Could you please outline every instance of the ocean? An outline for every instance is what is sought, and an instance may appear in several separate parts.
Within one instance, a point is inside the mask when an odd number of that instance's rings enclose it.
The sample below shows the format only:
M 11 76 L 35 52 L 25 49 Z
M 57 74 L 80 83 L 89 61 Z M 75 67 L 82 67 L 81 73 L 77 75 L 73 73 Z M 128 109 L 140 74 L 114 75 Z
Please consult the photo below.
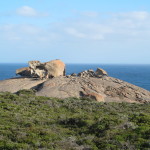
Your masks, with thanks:
M 111 76 L 128 82 L 138 86 L 146 89 L 150 91 L 150 65 L 113 65 L 95 64 L 67 64 L 66 67 L 66 74 L 77 73 L 78 73 L 85 70 L 91 69 L 96 70 L 98 67 L 103 69 L 107 71 L 109 76 Z M 15 74 L 15 70 L 22 67 L 26 67 L 28 65 L 26 64 L 0 64 L 0 80 L 2 80 L 14 77 L 16 76 Z

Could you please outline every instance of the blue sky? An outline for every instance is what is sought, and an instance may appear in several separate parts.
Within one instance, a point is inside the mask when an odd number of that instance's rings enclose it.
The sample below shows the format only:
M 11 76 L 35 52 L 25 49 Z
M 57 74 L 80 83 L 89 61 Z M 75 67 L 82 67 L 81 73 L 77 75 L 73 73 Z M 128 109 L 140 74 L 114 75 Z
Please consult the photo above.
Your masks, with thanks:
M 149 55 L 150 57 L 150 0 L 106 0 L 108 1 L 100 0 L 27 0 L 6 0 L 4 1 L 0 1 L 0 63 L 10 62 L 15 63 L 27 62 L 30 60 L 39 60 L 44 62 L 55 59 L 61 59 L 66 63 L 86 63 L 119 64 L 150 64 Z

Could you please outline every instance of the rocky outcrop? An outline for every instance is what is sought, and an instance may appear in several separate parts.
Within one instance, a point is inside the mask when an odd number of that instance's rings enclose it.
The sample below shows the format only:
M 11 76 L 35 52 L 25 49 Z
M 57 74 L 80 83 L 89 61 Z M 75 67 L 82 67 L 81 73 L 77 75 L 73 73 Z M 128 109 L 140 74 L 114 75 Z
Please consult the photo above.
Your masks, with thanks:
M 44 63 L 45 68 L 47 71 L 49 77 L 53 76 L 51 77 L 65 76 L 65 64 L 60 60 L 54 60 Z
M 127 102 L 134 103 L 132 102 L 139 103 L 146 103 L 150 102 L 150 92 L 146 90 L 118 79 L 112 78 L 113 77 L 97 78 L 90 77 L 86 78 L 73 76 L 68 77 L 64 76 L 61 76 L 50 79 L 40 80 L 38 80 L 35 78 L 17 78 L 0 81 L 0 91 L 8 91 L 14 93 L 20 90 L 25 89 L 34 89 L 37 91 L 35 95 L 42 96 L 61 98 L 77 97 L 78 98 L 83 97 L 90 98 L 97 101 L 102 102 Z
M 108 76 L 107 72 L 104 70 L 100 68 L 97 68 L 96 72 L 93 70 L 92 69 L 86 70 L 77 74 L 79 75 L 77 76 L 82 77 L 92 77 L 101 78 L 105 76 Z M 73 76 L 72 74 L 71 76 Z
M 42 63 L 39 61 L 29 61 L 29 67 L 16 70 L 16 73 L 26 77 L 17 78 L 0 81 L 0 92 L 4 92 L 6 91 L 14 93 L 20 90 L 25 89 L 36 89 L 36 95 L 41 96 L 53 97 L 60 98 L 64 98 L 75 97 L 79 98 L 83 97 L 92 99 L 101 102 L 127 102 L 146 103 L 150 102 L 150 92 L 146 90 L 118 79 L 113 78 L 108 76 L 107 72 L 99 67 L 96 71 L 90 70 L 84 71 L 77 74 L 74 73 L 70 75 L 65 76 L 65 65 L 62 61 L 58 60 L 53 60 L 53 61 Z M 38 78 L 42 79 L 44 80 L 39 80 Z
M 31 72 L 31 76 L 35 78 L 40 78 L 41 79 L 48 78 L 47 75 L 47 70 L 45 69 L 45 65 L 39 61 L 30 61 L 28 62 Z
M 18 69 L 16 70 L 16 74 L 18 74 L 22 76 L 36 78 L 44 79 L 60 76 L 64 76 L 65 74 L 65 64 L 60 60 L 54 60 L 44 63 L 39 62 L 41 61 L 30 61 L 28 62 L 29 66 L 29 67 Z
M 95 77 L 96 75 L 94 71 L 95 70 L 89 69 L 91 70 L 86 70 L 77 74 L 79 75 L 77 76 L 85 78 L 86 77 Z
M 15 93 L 20 90 L 27 89 L 31 89 L 45 82 L 47 80 L 38 80 L 34 78 L 29 78 L 22 77 L 18 78 L 14 78 L 6 80 L 4 80 L 0 81 L 0 92 L 8 92 Z
M 77 98 L 84 97 L 88 97 L 98 101 L 112 102 L 136 102 L 141 103 L 150 102 L 150 92 L 141 88 L 128 83 L 111 77 L 102 78 L 98 78 L 88 77 L 90 78 L 72 77 L 68 78 L 64 77 L 58 77 L 47 81 L 42 84 L 41 88 L 37 89 L 37 95 L 45 96 L 62 98 L 73 97 L 79 97 Z

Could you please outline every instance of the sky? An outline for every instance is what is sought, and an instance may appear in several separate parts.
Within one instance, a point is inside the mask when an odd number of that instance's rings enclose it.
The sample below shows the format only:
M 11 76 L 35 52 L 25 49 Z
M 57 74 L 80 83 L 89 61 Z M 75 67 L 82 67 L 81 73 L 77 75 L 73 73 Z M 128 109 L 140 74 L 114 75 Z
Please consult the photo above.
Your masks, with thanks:
M 25 63 L 31 60 L 37 60 L 44 62 L 56 59 L 60 59 L 66 63 L 111 64 L 150 64 L 150 0 L 72 0 L 5 0 L 1 0 L 0 3 L 0 63 Z

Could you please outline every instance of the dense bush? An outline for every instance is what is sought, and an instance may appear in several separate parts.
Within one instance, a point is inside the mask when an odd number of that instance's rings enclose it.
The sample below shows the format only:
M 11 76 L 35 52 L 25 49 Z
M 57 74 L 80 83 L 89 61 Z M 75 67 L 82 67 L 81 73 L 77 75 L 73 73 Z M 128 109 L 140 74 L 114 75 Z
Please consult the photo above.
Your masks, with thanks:
M 14 150 L 21 149 L 26 150 L 31 149 L 39 149 L 74 150 L 118 150 L 123 149 L 138 150 L 146 150 L 150 149 L 150 104 L 140 104 L 118 103 L 101 103 L 93 101 L 89 99 L 84 99 L 70 98 L 62 100 L 54 98 L 40 97 L 35 96 L 34 91 L 30 90 L 22 90 L 15 94 L 7 93 L 0 93 L 0 150 Z

